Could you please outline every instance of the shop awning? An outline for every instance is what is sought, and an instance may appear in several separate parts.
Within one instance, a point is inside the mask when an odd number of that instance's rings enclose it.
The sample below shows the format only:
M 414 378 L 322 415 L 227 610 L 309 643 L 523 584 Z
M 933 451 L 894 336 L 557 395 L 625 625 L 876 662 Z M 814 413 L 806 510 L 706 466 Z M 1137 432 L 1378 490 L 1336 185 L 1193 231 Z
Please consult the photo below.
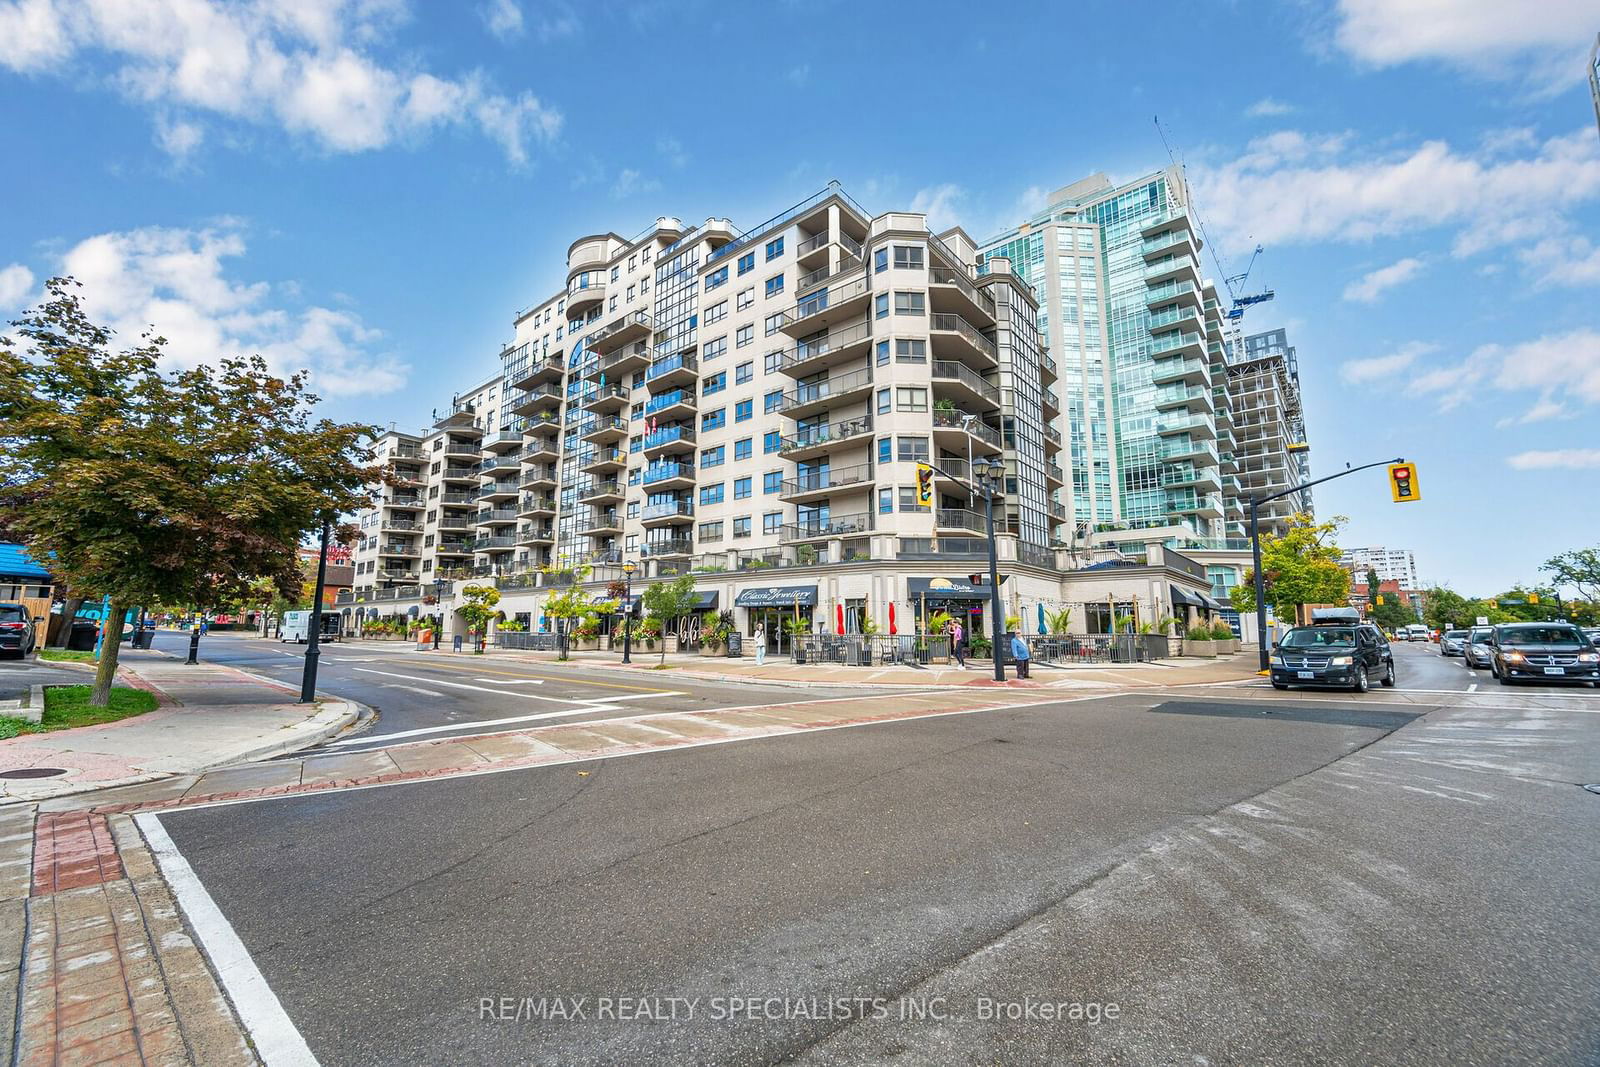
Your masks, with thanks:
M 1222 604 L 1207 594 L 1202 593 L 1197 595 L 1206 608 L 1212 611 L 1220 611 L 1231 610 L 1230 606 Z
M 991 588 L 987 584 L 974 585 L 964 578 L 935 577 L 929 578 L 909 577 L 907 581 L 908 595 L 913 601 L 925 594 L 930 598 L 940 599 L 990 600 Z M 1000 584 L 1004 584 L 1006 576 L 1000 575 Z
M 747 588 L 740 591 L 735 600 L 735 607 L 806 607 L 815 606 L 817 602 L 817 585 L 787 587 L 763 587 Z
M 1189 606 L 1204 609 L 1206 605 L 1200 595 L 1183 589 L 1175 585 L 1169 586 L 1172 603 L 1174 607 Z
M 715 591 L 707 591 L 695 590 L 696 599 L 693 610 L 716 610 L 719 600 L 719 593 Z

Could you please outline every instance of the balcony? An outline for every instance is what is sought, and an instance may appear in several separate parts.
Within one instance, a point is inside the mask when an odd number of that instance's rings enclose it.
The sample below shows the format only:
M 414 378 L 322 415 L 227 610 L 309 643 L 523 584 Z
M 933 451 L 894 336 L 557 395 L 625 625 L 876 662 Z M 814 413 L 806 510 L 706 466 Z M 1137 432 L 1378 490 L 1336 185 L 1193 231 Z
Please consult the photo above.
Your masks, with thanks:
M 1047 424 L 1043 428 L 1047 451 L 1060 451 L 1064 446 L 1063 438 L 1060 432 L 1052 426 Z
M 421 547 L 414 544 L 399 542 L 391 542 L 380 545 L 378 552 L 379 556 L 412 557 L 421 557 Z
M 1051 502 L 1049 506 L 1049 512 L 1053 521 L 1060 522 L 1067 520 L 1067 510 L 1065 504 L 1058 502 Z
M 955 359 L 981 370 L 992 369 L 998 365 L 996 344 L 960 315 L 935 313 L 929 316 L 929 343 L 935 358 Z
M 520 487 L 524 489 L 538 489 L 553 488 L 557 483 L 557 469 L 553 464 L 548 466 L 530 467 L 525 470 L 520 481 Z
M 780 444 L 780 453 L 784 458 L 798 461 L 822 455 L 843 444 L 870 436 L 873 428 L 873 419 L 870 415 L 814 427 L 783 438 Z
M 1155 390 L 1154 407 L 1159 412 L 1182 409 L 1200 412 L 1212 411 L 1213 391 L 1207 387 L 1178 384 Z
M 1209 381 L 1209 369 L 1208 364 L 1198 359 L 1167 359 L 1156 361 L 1152 371 L 1152 383 L 1158 385 L 1180 382 L 1191 384 L 1203 384 Z
M 831 329 L 826 333 L 808 337 L 783 354 L 779 361 L 780 369 L 794 378 L 802 378 L 865 356 L 870 349 L 872 338 L 872 329 L 870 320 L 863 319 Z
M 486 434 L 481 443 L 482 448 L 492 453 L 501 453 L 521 448 L 523 434 L 520 428 L 513 429 L 507 428 L 498 431 L 492 434 Z
M 692 555 L 692 542 L 690 538 L 675 538 L 646 542 L 640 549 L 641 555 L 646 558 L 661 558 L 684 557 Z
M 630 404 L 630 390 L 627 386 L 613 382 L 599 387 L 582 401 L 583 410 L 599 415 L 610 415 L 626 410 Z
M 589 336 L 587 346 L 590 350 L 603 355 L 613 351 L 628 342 L 646 339 L 655 327 L 651 314 L 642 310 L 638 310 L 626 314 Z
M 556 510 L 556 498 L 552 495 L 548 495 L 533 493 L 524 493 L 516 511 L 519 518 L 541 517 L 554 515 Z
M 532 461 L 549 462 L 559 457 L 559 440 L 554 437 L 529 438 L 521 456 L 523 463 Z
M 1053 417 L 1061 412 L 1061 403 L 1058 395 L 1054 390 L 1044 389 L 1041 392 L 1041 403 L 1043 412 L 1047 418 Z
M 513 549 L 516 545 L 515 537 L 510 535 L 480 537 L 473 541 L 473 548 L 475 552 L 482 552 L 486 551 L 495 552 Z
M 1159 454 L 1162 459 L 1172 461 L 1190 460 L 1195 466 L 1211 466 L 1219 463 L 1219 455 L 1213 442 L 1185 437 L 1168 441 L 1162 448 Z
M 1152 335 L 1175 329 L 1181 332 L 1199 333 L 1204 329 L 1200 313 L 1192 307 L 1173 305 L 1149 314 L 1148 328 Z
M 475 414 L 469 406 L 457 404 L 452 406 L 449 412 L 435 420 L 435 429 L 446 429 L 476 438 L 482 434 L 475 424 Z
M 935 397 L 946 397 L 968 410 L 981 411 L 994 411 L 1000 409 L 1000 390 L 963 363 L 952 361 L 936 360 L 931 363 L 931 376 L 935 387 L 934 392 Z
M 1194 281 L 1174 281 L 1150 287 L 1146 293 L 1146 303 L 1148 307 L 1156 307 L 1169 303 L 1176 303 L 1199 310 L 1203 303 L 1203 295 L 1199 286 Z
M 814 292 L 783 313 L 782 328 L 793 336 L 809 334 L 852 318 L 858 318 L 865 313 L 871 296 L 871 291 L 866 276 L 845 282 Z
M 1160 259 L 1148 265 L 1143 272 L 1146 284 L 1156 284 L 1172 281 L 1198 284 L 1200 280 L 1198 269 L 1193 255 L 1184 254 Z
M 511 508 L 493 508 L 479 511 L 475 518 L 475 524 L 479 526 L 488 526 L 514 523 L 518 517 L 517 509 Z
M 553 527 L 546 525 L 526 525 L 519 528 L 516 535 L 516 545 L 523 546 L 554 543 L 555 533 Z
M 800 276 L 795 283 L 794 292 L 798 295 L 826 282 L 837 280 L 843 276 L 863 269 L 865 265 L 863 259 L 848 256 L 841 258 L 836 267 L 826 263 Z
M 1182 254 L 1193 255 L 1198 252 L 1197 244 L 1189 229 L 1171 229 L 1143 240 L 1141 251 L 1144 259 L 1149 262 L 1171 255 Z
M 492 503 L 502 501 L 511 501 L 517 499 L 520 493 L 519 483 L 513 481 L 485 483 L 479 490 L 478 497 L 480 502 Z
M 935 512 L 935 526 L 937 530 L 975 533 L 986 536 L 987 530 L 985 516 L 974 511 L 963 509 L 938 508 Z
M 480 474 L 485 476 L 500 475 L 516 470 L 521 465 L 522 455 L 520 451 L 487 456 L 480 465 Z
M 1152 336 L 1148 353 L 1153 358 L 1203 358 L 1206 354 L 1206 343 L 1202 333 L 1185 333 L 1181 331 L 1172 331 Z
M 692 417 L 697 412 L 697 398 L 692 388 L 677 388 L 653 396 L 646 402 L 643 413 L 659 422 L 664 422 Z
M 831 244 L 839 244 L 843 255 L 859 259 L 863 258 L 863 246 L 857 241 L 845 233 L 832 234 L 826 229 L 801 241 L 795 247 L 796 265 L 802 267 L 808 267 L 825 259 L 827 250 Z
M 1167 467 L 1162 471 L 1161 484 L 1162 488 L 1191 488 L 1198 492 L 1218 492 L 1221 488 L 1218 469 L 1210 467 L 1197 467 L 1185 464 Z
M 392 471 L 392 484 L 397 486 L 418 487 L 425 485 L 425 480 L 421 471 L 410 469 L 403 469 L 397 468 Z
M 935 312 L 951 313 L 985 325 L 994 325 L 997 306 L 993 297 L 976 286 L 963 272 L 943 267 L 932 267 L 929 271 L 929 299 Z
M 591 536 L 611 536 L 621 533 L 623 522 L 622 515 L 612 510 L 595 509 L 590 517 L 578 521 L 573 528 L 575 532 Z
M 440 518 L 436 529 L 442 532 L 467 532 L 474 528 L 472 515 L 465 513 L 444 512 Z
M 598 474 L 620 473 L 626 469 L 628 462 L 628 456 L 626 452 L 615 448 L 602 448 L 596 450 L 594 455 L 581 469 L 584 473 Z
M 510 383 L 512 388 L 533 391 L 535 387 L 546 383 L 559 382 L 565 375 L 566 370 L 563 358 L 559 354 L 530 360 L 526 368 L 518 373 Z
M 1205 518 L 1221 518 L 1223 513 L 1222 501 L 1220 495 L 1209 494 L 1201 496 L 1182 496 L 1168 499 L 1167 509 L 1168 515 L 1193 516 Z
M 380 529 L 404 532 L 420 531 L 423 527 L 423 523 L 413 520 L 392 518 L 387 513 L 381 518 Z
M 384 507 L 391 508 L 413 509 L 422 507 L 424 503 L 423 499 L 420 495 L 395 493 L 384 500 Z
M 1187 433 L 1203 439 L 1212 439 L 1216 437 L 1215 428 L 1210 416 L 1202 414 L 1191 414 L 1158 415 L 1155 420 L 1155 430 L 1158 436 L 1170 436 L 1182 433 Z
M 956 410 L 935 410 L 932 414 L 933 435 L 936 446 L 946 449 L 953 453 L 965 454 L 970 447 L 973 454 L 986 454 L 999 453 L 1003 445 L 998 431 L 984 423 L 979 416 Z
M 607 284 L 603 272 L 598 269 L 589 273 L 596 276 L 586 276 L 568 283 L 567 314 L 571 317 L 603 303 L 607 294 Z
M 694 509 L 692 502 L 687 500 L 676 500 L 649 505 L 643 509 L 640 518 L 644 527 L 648 528 L 687 523 L 693 521 Z
M 698 381 L 698 359 L 683 352 L 655 361 L 646 372 L 646 383 L 653 387 L 667 388 L 675 386 L 695 386 Z
M 780 529 L 780 543 L 786 543 L 819 540 L 834 537 L 848 536 L 871 532 L 874 528 L 874 512 L 864 512 L 809 520 L 782 525 Z
M 831 467 L 805 472 L 783 481 L 780 495 L 783 500 L 791 502 L 802 502 L 826 497 L 835 492 L 870 489 L 873 478 L 873 464 L 865 463 L 836 468 Z
M 585 441 L 602 445 L 610 445 L 626 440 L 630 432 L 628 419 L 617 416 L 599 417 L 581 438 Z
M 419 446 L 402 444 L 394 446 L 389 455 L 390 459 L 403 460 L 408 459 L 417 460 L 425 458 Z
M 695 483 L 695 468 L 690 464 L 668 461 L 652 463 L 643 472 L 641 480 L 643 485 L 658 490 L 664 490 L 688 487 Z
M 472 543 L 467 540 L 441 540 L 436 547 L 436 554 L 440 556 L 460 556 L 469 555 L 472 550 Z
M 1046 464 L 1045 470 L 1047 486 L 1054 487 L 1060 487 L 1065 485 L 1065 480 L 1063 470 L 1060 465 L 1052 464 Z
M 691 424 L 676 424 L 671 426 L 661 427 L 647 435 L 642 442 L 642 451 L 645 459 L 652 461 L 664 456 L 695 453 L 696 447 L 696 431 Z
M 796 419 L 820 412 L 835 404 L 861 398 L 870 392 L 873 380 L 873 369 L 869 368 L 831 376 L 824 380 L 800 384 L 794 391 L 785 393 L 778 409 L 784 415 Z

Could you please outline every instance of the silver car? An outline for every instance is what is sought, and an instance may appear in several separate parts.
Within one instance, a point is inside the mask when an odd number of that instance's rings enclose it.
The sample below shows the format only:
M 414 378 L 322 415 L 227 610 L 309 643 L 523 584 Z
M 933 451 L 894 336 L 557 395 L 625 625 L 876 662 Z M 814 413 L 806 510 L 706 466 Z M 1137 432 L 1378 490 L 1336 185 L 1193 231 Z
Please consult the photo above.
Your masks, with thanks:
M 1463 655 L 1463 644 L 1468 635 L 1468 630 L 1449 630 L 1442 633 L 1439 644 L 1441 656 L 1447 657 Z
M 1493 635 L 1493 626 L 1473 627 L 1462 642 L 1462 652 L 1466 666 L 1470 669 L 1491 669 L 1491 647 L 1486 643 Z

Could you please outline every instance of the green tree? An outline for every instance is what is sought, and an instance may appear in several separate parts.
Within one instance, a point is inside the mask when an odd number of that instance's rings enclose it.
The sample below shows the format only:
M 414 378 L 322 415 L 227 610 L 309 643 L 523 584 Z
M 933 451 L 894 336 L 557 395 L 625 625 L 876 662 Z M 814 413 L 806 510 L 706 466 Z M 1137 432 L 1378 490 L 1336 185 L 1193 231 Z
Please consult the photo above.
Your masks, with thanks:
M 1424 622 L 1433 629 L 1443 631 L 1453 626 L 1469 627 L 1473 624 L 1475 616 L 1469 613 L 1467 598 L 1445 587 L 1435 587 L 1425 591 Z
M 571 572 L 575 583 L 562 591 L 551 595 L 544 603 L 544 612 L 547 617 L 557 620 L 558 631 L 570 630 L 576 621 L 592 611 L 591 597 L 576 584 L 588 576 L 590 570 L 587 566 L 577 568 Z M 558 646 L 560 660 L 568 659 L 566 642 L 562 640 Z M 561 620 L 567 620 L 567 625 L 563 628 Z
M 500 599 L 500 592 L 492 586 L 472 584 L 463 587 L 459 592 L 464 602 L 456 609 L 466 621 L 470 635 L 484 636 L 489 621 L 497 616 L 496 606 Z M 473 639 L 474 654 L 479 654 L 482 650 L 479 640 Z
M 1340 551 L 1334 539 L 1346 520 L 1340 515 L 1326 523 L 1318 523 L 1307 513 L 1297 513 L 1290 518 L 1286 532 L 1281 536 L 1266 534 L 1261 537 L 1262 570 L 1266 599 L 1280 619 L 1293 619 L 1295 607 L 1306 604 L 1344 604 L 1349 597 L 1350 573 L 1339 565 Z M 1249 569 L 1230 595 L 1233 605 L 1239 612 L 1253 612 L 1256 608 L 1254 592 L 1254 569 Z
M 695 591 L 693 575 L 686 574 L 668 582 L 654 582 L 646 589 L 641 598 L 644 608 L 652 615 L 660 619 L 664 634 L 674 620 L 690 614 L 694 611 L 698 598 Z M 662 640 L 661 663 L 664 664 L 666 641 Z
M 1380 604 L 1374 603 L 1369 613 L 1369 617 L 1387 630 L 1394 631 L 1406 626 L 1416 624 L 1418 620 L 1413 606 L 1401 602 L 1398 596 L 1391 594 L 1382 594 L 1384 602 Z
M 374 427 L 311 419 L 318 398 L 309 392 L 303 375 L 275 378 L 260 357 L 233 358 L 170 373 L 161 368 L 165 339 L 146 332 L 135 347 L 113 351 L 111 331 L 87 317 L 71 279 L 50 279 L 45 303 L 14 322 L 21 341 L 0 337 L 0 508 L 35 559 L 47 559 L 75 595 L 112 601 L 92 704 L 105 707 L 115 673 L 125 612 L 140 604 L 184 604 L 208 609 L 246 595 L 256 578 L 270 578 L 286 598 L 298 595 L 303 579 L 296 551 L 307 533 L 371 502 L 366 487 L 381 476 L 369 446 Z M 356 531 L 346 528 L 339 539 L 352 541 Z
M 1570 586 L 1577 590 L 1581 600 L 1591 602 L 1600 601 L 1600 547 L 1568 551 L 1554 556 L 1541 565 L 1540 570 L 1550 575 L 1555 587 Z

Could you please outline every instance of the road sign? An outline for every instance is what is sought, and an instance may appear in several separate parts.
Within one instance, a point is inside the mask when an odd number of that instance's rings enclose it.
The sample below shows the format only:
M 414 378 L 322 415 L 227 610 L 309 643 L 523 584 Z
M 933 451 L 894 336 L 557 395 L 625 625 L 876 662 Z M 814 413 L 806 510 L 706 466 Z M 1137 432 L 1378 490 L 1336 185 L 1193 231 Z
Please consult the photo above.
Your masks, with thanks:
M 1482 626 L 1488 625 L 1488 620 L 1486 616 L 1477 616 L 1475 625 Z
M 1395 502 L 1408 502 L 1420 500 L 1420 487 L 1415 464 L 1407 462 L 1391 464 L 1387 467 L 1391 486 L 1392 498 Z

